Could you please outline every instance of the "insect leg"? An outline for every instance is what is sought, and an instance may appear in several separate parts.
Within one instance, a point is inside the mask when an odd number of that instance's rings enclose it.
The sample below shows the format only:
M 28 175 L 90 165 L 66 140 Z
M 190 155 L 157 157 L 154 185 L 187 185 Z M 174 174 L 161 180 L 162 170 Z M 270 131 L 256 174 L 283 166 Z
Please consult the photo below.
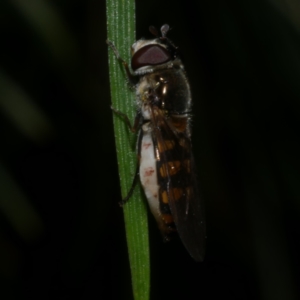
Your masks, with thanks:
M 119 204 L 121 207 L 129 200 L 132 195 L 136 185 L 138 181 L 139 171 L 139 164 L 136 169 L 135 175 L 130 189 L 126 197 L 119 202 Z
M 131 132 L 135 133 L 140 126 L 142 122 L 142 117 L 140 113 L 138 112 L 136 115 L 135 120 L 133 126 L 132 126 L 128 117 L 126 114 L 118 110 L 111 106 L 112 111 L 124 119 L 125 122 L 129 128 Z
M 131 73 L 129 69 L 128 63 L 124 60 L 121 57 L 118 51 L 113 42 L 107 39 L 106 42 L 110 48 L 111 48 L 114 53 L 114 54 L 118 60 L 119 61 L 122 63 L 125 69 L 128 81 L 131 87 L 134 88 L 135 84 L 137 83 L 137 79 L 136 76 Z
M 128 126 L 130 129 L 134 134 L 141 125 L 143 121 L 143 120 L 142 116 L 140 112 L 137 112 L 134 123 L 134 125 L 132 126 L 129 119 L 127 115 L 118 110 L 114 109 L 116 108 L 111 107 L 112 111 L 123 118 L 125 122 Z M 139 169 L 139 165 L 138 163 L 136 170 L 132 184 L 130 189 L 126 197 L 119 202 L 119 205 L 122 207 L 130 198 L 138 181 Z M 140 132 L 138 139 L 138 143 L 139 145 L 142 137 L 142 133 Z
M 131 197 L 135 187 L 138 181 L 139 173 L 139 163 L 138 163 L 135 174 L 131 187 L 126 197 L 119 202 L 120 206 L 123 206 L 130 198 Z M 141 131 L 140 130 L 138 137 L 138 144 L 137 142 L 138 147 L 138 151 L 139 161 L 140 159 L 140 147 L 143 136 L 143 132 Z M 135 120 L 139 120 L 140 123 L 142 119 L 141 117 L 138 113 Z

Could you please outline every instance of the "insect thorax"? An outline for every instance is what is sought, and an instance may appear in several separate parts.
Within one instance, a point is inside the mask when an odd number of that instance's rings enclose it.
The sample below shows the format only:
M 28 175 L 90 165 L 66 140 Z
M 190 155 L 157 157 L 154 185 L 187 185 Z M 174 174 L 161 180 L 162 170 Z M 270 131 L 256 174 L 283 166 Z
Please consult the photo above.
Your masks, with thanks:
M 190 87 L 185 73 L 181 65 L 175 65 L 171 68 L 165 69 L 160 69 L 144 75 L 140 76 L 136 91 L 137 95 L 137 103 L 142 112 L 143 116 L 146 120 L 150 119 L 148 112 L 148 107 L 156 106 L 165 111 L 166 114 L 175 114 L 182 115 L 188 113 L 191 107 L 191 96 Z

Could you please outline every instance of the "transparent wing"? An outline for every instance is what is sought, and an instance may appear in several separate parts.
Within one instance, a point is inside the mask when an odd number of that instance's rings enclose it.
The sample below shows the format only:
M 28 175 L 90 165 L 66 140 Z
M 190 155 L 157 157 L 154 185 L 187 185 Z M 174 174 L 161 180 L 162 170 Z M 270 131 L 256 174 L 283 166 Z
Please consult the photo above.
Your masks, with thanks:
M 152 107 L 153 135 L 153 141 L 158 153 L 157 158 L 158 181 L 160 186 L 160 201 L 165 203 L 167 200 L 169 205 L 174 222 L 179 235 L 185 247 L 192 257 L 197 261 L 202 261 L 204 257 L 205 241 L 205 231 L 204 208 L 199 195 L 199 190 L 195 167 L 194 159 L 192 154 L 191 143 L 188 132 L 188 117 L 176 117 L 176 121 L 172 118 L 166 119 L 162 111 L 156 107 Z

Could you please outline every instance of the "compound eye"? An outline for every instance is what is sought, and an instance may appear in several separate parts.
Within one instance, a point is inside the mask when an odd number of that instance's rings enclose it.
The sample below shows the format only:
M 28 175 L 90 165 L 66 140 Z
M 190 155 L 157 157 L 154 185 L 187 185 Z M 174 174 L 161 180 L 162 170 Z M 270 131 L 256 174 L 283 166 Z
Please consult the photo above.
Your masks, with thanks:
M 133 70 L 135 70 L 139 68 L 144 66 L 157 65 L 165 63 L 171 60 L 172 58 L 170 54 L 165 48 L 155 44 L 151 44 L 144 47 L 137 51 L 133 56 L 131 62 L 131 66 Z

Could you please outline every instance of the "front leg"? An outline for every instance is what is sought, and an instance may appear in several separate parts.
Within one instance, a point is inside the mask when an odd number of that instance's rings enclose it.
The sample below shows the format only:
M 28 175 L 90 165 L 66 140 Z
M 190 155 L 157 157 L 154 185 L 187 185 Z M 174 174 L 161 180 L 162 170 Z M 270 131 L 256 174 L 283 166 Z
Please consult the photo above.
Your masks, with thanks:
M 112 41 L 108 40 L 105 41 L 112 50 L 118 61 L 122 63 L 125 69 L 127 77 L 127 79 L 132 89 L 133 88 L 134 88 L 138 80 L 137 76 L 131 73 L 129 69 L 128 63 L 124 60 L 121 57 L 117 49 Z

